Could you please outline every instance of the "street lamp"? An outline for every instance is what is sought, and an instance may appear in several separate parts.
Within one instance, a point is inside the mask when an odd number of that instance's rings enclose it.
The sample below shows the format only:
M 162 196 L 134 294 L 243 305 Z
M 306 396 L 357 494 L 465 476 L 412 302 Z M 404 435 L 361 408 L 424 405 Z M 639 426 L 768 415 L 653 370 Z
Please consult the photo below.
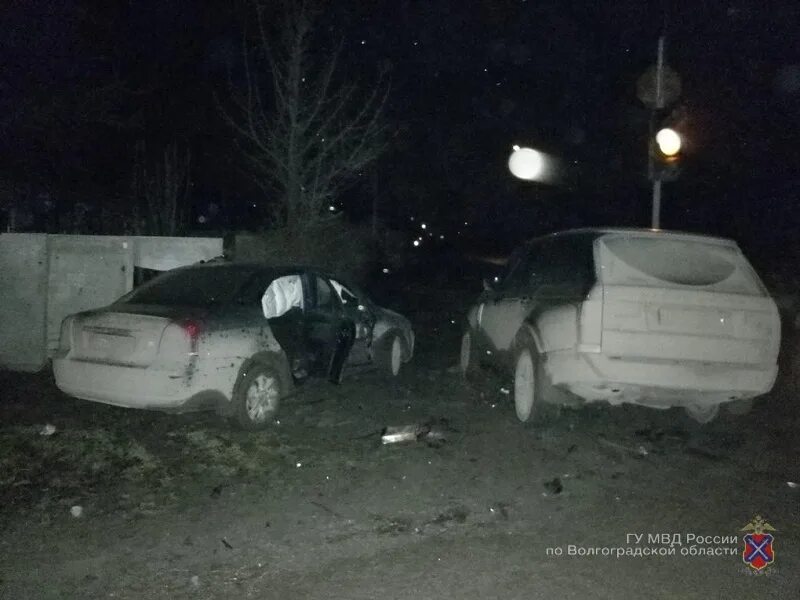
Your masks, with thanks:
M 508 163 L 509 169 L 513 175 L 520 179 L 531 181 L 536 180 L 541 176 L 544 169 L 544 158 L 541 152 L 530 148 L 525 148 L 515 145 Z

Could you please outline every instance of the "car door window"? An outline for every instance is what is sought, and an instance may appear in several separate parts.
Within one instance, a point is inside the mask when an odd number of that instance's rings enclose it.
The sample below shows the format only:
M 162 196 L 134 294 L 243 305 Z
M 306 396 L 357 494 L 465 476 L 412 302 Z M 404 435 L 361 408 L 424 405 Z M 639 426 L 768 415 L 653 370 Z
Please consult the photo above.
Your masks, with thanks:
M 346 308 L 359 308 L 361 302 L 355 294 L 343 284 L 335 280 L 331 279 L 330 282 L 337 294 L 342 304 Z
M 320 311 L 328 313 L 333 313 L 338 306 L 336 299 L 336 295 L 330 283 L 321 277 L 317 276 L 315 279 L 315 308 Z

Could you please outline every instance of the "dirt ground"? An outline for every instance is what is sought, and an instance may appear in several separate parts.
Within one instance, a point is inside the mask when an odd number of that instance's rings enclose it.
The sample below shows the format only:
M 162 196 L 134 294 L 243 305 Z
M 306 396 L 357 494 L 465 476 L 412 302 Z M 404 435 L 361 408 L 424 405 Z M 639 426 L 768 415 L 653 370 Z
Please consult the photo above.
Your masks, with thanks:
M 411 310 L 419 340 L 417 356 L 395 382 L 371 373 L 351 373 L 340 388 L 314 382 L 286 404 L 274 429 L 254 434 L 236 431 L 213 415 L 169 415 L 124 410 L 70 399 L 56 391 L 49 375 L 0 374 L 0 598 L 94 598 L 341 598 L 345 599 L 592 598 L 799 598 L 800 591 L 800 484 L 800 432 L 795 387 L 786 379 L 746 417 L 723 416 L 706 427 L 693 424 L 681 411 L 599 406 L 567 411 L 545 427 L 518 424 L 501 378 L 467 385 L 452 368 L 458 358 L 459 312 Z M 759 514 L 775 528 L 775 562 L 758 576 L 742 562 L 742 530 Z M 387 425 L 428 424 L 436 435 L 415 442 L 381 445 L 381 432 Z M 664 534 L 681 545 L 662 544 Z

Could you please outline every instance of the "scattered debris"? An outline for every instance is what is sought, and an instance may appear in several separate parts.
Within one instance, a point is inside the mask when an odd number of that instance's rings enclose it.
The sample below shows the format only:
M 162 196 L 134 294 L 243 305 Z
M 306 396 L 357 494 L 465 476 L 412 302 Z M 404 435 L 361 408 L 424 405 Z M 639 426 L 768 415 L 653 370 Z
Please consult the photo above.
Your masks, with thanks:
M 787 481 L 787 484 L 790 488 L 795 489 L 800 488 L 800 483 L 795 482 L 791 481 Z
M 330 508 L 324 504 L 313 500 L 311 500 L 310 503 L 322 509 L 326 512 L 338 518 L 343 518 L 343 516 L 337 512 Z
M 210 495 L 212 498 L 216 498 L 220 496 L 223 488 L 225 487 L 225 484 L 219 484 L 213 488 Z
M 418 424 L 402 426 L 390 426 L 385 428 L 382 433 L 382 442 L 384 445 L 402 442 L 426 440 L 430 445 L 435 446 L 441 445 L 446 439 L 445 432 L 457 432 L 457 430 L 451 427 L 448 420 L 444 418 L 436 420 L 431 420 L 423 424 Z
M 508 509 L 509 505 L 501 502 L 500 502 L 490 507 L 490 513 L 495 514 L 499 514 L 504 520 L 508 520 Z
M 440 514 L 432 520 L 425 524 L 443 525 L 450 522 L 465 523 L 470 512 L 464 507 L 454 507 Z
M 510 390 L 504 387 L 501 387 L 500 390 L 501 393 L 505 395 L 509 395 L 510 394 Z
M 637 447 L 632 447 L 617 443 L 600 436 L 597 438 L 599 443 L 612 448 L 632 453 L 637 456 L 642 457 L 646 456 L 650 453 L 642 444 Z
M 221 538 L 221 541 L 226 548 L 232 551 L 233 547 L 225 538 Z
M 380 517 L 376 517 L 376 521 L 384 521 L 376 529 L 376 533 L 381 534 L 397 535 L 412 531 L 412 523 L 410 519 L 402 517 L 387 519 Z M 420 531 L 417 527 L 414 531 Z
M 70 512 L 72 516 L 76 518 L 80 518 L 83 514 L 83 507 L 79 505 L 76 505 L 71 507 Z
M 553 495 L 557 495 L 561 493 L 563 489 L 563 485 L 560 478 L 556 477 L 554 479 L 544 482 L 544 486 L 547 492 Z
M 388 444 L 409 441 L 416 441 L 420 433 L 418 425 L 409 425 L 405 426 L 390 426 L 385 428 L 382 433 L 382 444 Z
M 40 430 L 39 435 L 44 436 L 50 436 L 54 434 L 57 430 L 56 426 L 48 423 L 49 424 L 44 425 L 42 429 Z
M 195 575 L 190 578 L 190 582 L 193 587 L 199 587 L 200 581 L 199 576 Z
M 569 454 L 573 452 L 578 448 L 577 444 L 572 444 L 572 445 L 568 447 L 567 452 Z

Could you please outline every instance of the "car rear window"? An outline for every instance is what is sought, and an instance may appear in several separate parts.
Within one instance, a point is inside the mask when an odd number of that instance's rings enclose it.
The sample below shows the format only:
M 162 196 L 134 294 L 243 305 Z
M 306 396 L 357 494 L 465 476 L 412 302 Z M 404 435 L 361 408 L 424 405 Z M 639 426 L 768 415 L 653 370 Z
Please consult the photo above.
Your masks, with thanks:
M 171 271 L 157 277 L 119 300 L 123 303 L 171 306 L 209 307 L 227 303 L 249 278 L 253 276 L 255 270 L 232 267 L 199 267 Z
M 623 235 L 606 235 L 599 240 L 602 281 L 607 284 L 671 287 L 693 287 L 729 293 L 763 295 L 763 289 L 752 268 L 737 247 L 700 239 Z

